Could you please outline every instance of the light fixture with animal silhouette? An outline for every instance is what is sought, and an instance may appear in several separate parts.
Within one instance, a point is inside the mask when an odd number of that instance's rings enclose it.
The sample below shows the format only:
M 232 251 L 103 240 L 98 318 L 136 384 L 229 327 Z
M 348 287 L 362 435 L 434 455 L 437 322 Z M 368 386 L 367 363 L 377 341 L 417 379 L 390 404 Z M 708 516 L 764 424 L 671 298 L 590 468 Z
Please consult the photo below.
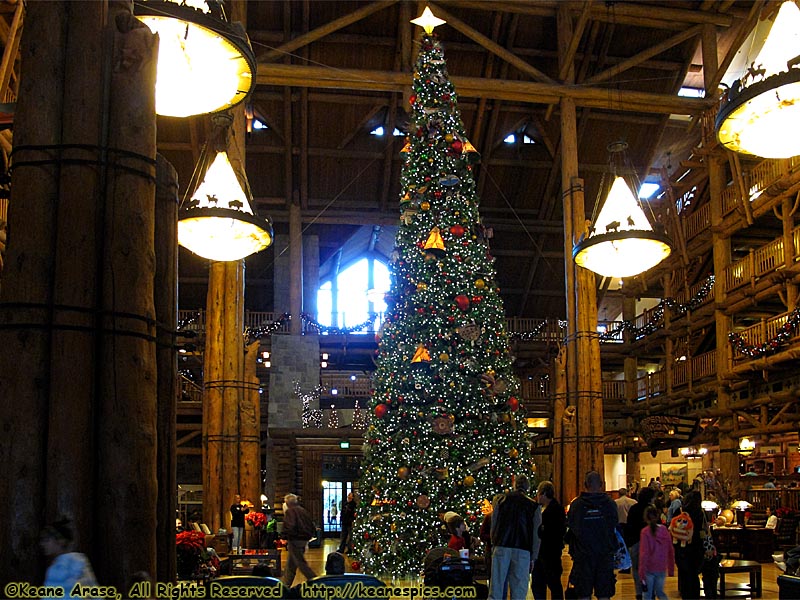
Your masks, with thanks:
M 232 107 L 245 99 L 255 85 L 256 59 L 242 24 L 229 22 L 224 12 L 224 2 L 201 0 L 134 0 L 134 15 L 159 36 L 156 93 L 156 111 L 159 115 L 181 117 L 217 112 Z
M 775 159 L 800 155 L 800 137 L 796 133 L 800 127 L 800 8 L 791 0 L 782 4 L 765 19 L 761 21 L 751 37 L 746 40 L 740 52 L 760 47 L 756 59 L 744 61 L 748 66 L 740 77 L 727 90 L 716 120 L 717 135 L 719 142 L 729 149 L 737 152 Z
M 663 228 L 658 222 L 655 227 L 645 213 L 644 208 L 623 175 L 635 178 L 635 170 L 625 163 L 626 142 L 616 142 L 609 145 L 609 171 L 603 175 L 590 227 L 573 248 L 573 258 L 578 265 L 606 277 L 632 277 L 650 269 L 658 264 L 671 253 L 672 245 Z
M 204 146 L 179 212 L 178 231 L 178 240 L 181 245 L 198 255 L 211 260 L 222 261 L 235 261 L 262 250 L 272 243 L 273 231 L 270 221 L 254 214 L 250 201 L 250 190 L 241 160 L 235 154 L 235 145 L 228 143 L 229 128 L 232 118 L 226 113 L 214 116 L 215 129 L 209 141 Z M 234 151 L 233 161 L 229 155 L 229 151 Z

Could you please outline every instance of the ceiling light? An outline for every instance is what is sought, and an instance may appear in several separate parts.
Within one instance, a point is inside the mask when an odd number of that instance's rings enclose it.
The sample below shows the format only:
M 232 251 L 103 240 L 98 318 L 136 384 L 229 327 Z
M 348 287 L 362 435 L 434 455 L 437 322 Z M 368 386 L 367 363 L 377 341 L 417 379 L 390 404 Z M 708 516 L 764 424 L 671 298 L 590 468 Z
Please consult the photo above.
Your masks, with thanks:
M 628 145 L 622 141 L 609 145 L 610 160 L 613 182 L 604 202 L 600 206 L 600 200 L 606 188 L 606 179 L 604 175 L 595 209 L 602 207 L 592 222 L 588 235 L 582 237 L 573 249 L 573 258 L 578 265 L 606 277 L 632 277 L 650 269 L 658 264 L 671 253 L 671 242 L 665 233 L 655 231 L 634 193 L 623 177 L 617 175 L 618 161 L 623 160 L 622 156 Z
M 255 84 L 256 60 L 248 38 L 241 24 L 228 22 L 220 2 L 209 3 L 214 9 L 199 1 L 179 3 L 167 0 L 135 0 L 134 14 L 155 33 L 159 35 L 156 93 L 156 111 L 158 115 L 180 117 L 217 112 L 232 107 L 245 99 Z
M 716 120 L 717 135 L 720 143 L 730 150 L 767 158 L 788 158 L 800 154 L 800 137 L 786 133 L 797 131 L 800 126 L 800 64 L 795 64 L 800 53 L 800 10 L 794 2 L 790 0 L 781 5 L 756 60 L 751 61 L 746 73 L 730 87 Z
M 193 183 L 202 178 L 202 182 L 196 187 L 190 183 L 189 190 L 194 189 L 193 193 L 185 199 L 179 212 L 178 240 L 181 245 L 198 255 L 211 260 L 222 261 L 236 261 L 262 250 L 271 244 L 273 235 L 271 223 L 266 219 L 256 216 L 251 208 L 249 188 L 244 171 L 235 172 L 226 149 L 214 150 L 211 146 L 227 148 L 227 133 L 230 117 L 219 115 L 214 122 L 218 128 L 215 134 L 214 142 L 206 144 L 201 152 L 201 156 L 192 178 Z

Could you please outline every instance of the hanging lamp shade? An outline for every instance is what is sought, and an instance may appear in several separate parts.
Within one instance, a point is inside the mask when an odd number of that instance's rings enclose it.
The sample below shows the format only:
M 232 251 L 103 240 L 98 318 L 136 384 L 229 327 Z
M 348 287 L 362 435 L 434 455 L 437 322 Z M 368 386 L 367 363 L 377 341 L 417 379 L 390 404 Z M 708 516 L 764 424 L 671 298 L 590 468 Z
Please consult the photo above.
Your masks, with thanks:
M 797 58 L 800 54 L 800 10 L 794 2 L 790 0 L 781 5 L 758 55 L 750 64 L 743 76 L 729 88 L 725 104 L 721 107 L 716 120 L 718 141 L 729 149 L 737 152 L 768 158 L 788 158 L 800 154 L 800 136 L 795 134 L 800 128 L 800 65 Z
M 240 23 L 229 23 L 222 11 L 222 2 L 208 3 L 215 8 L 212 12 L 206 2 L 195 0 L 180 3 L 167 0 L 135 0 L 134 14 L 155 33 L 159 34 L 159 47 L 156 89 L 156 113 L 163 116 L 184 117 L 217 112 L 231 107 L 243 101 L 255 86 L 256 60 L 248 38 Z
M 575 245 L 573 251 L 573 258 L 578 265 L 606 277 L 633 277 L 657 265 L 671 253 L 671 243 L 665 234 L 655 232 L 633 192 L 622 177 L 616 175 L 608 195 L 588 235 Z
M 237 176 L 225 151 L 218 151 L 206 172 L 202 182 L 187 200 L 179 213 L 178 230 L 178 240 L 181 245 L 198 255 L 211 260 L 222 261 L 236 261 L 264 249 L 272 243 L 273 233 L 271 223 L 253 213 L 245 187 Z

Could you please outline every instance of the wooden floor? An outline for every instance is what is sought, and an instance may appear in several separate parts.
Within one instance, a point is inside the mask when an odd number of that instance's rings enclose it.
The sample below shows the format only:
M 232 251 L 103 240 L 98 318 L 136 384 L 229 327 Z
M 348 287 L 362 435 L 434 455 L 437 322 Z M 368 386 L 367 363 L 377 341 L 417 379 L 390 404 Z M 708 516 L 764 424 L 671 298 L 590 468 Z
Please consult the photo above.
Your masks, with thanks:
M 773 563 L 762 563 L 762 599 L 767 600 L 776 600 L 778 596 L 777 576 L 781 573 Z M 329 553 L 337 550 L 339 539 L 326 539 L 322 548 L 308 549 L 306 555 L 309 563 L 313 570 L 319 574 L 324 574 L 325 557 Z M 635 598 L 633 575 L 617 573 L 616 598 L 627 600 Z M 670 599 L 679 599 L 676 577 L 667 577 L 665 591 Z M 748 574 L 731 574 L 726 576 L 726 585 L 749 583 Z M 565 586 L 571 565 L 571 559 L 565 551 L 563 559 L 564 572 L 562 580 Z M 295 580 L 295 584 L 305 580 L 302 574 L 298 571 Z M 413 580 L 405 582 L 411 585 L 417 585 L 422 582 Z M 286 551 L 282 552 L 282 565 L 285 565 Z M 351 559 L 346 562 L 348 571 L 350 571 Z M 527 600 L 532 600 L 532 595 L 528 589 Z M 404 583 L 396 580 L 395 585 Z M 740 598 L 749 596 L 734 596 Z

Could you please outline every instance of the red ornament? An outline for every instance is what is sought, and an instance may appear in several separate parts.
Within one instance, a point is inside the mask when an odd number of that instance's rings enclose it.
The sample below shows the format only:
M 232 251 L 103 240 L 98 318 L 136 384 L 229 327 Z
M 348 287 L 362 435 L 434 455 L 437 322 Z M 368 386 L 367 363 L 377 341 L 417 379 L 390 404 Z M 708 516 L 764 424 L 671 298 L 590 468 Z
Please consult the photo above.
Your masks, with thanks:
M 360 562 L 358 561 L 352 561 L 351 564 L 351 570 L 355 571 L 359 571 L 361 566 Z
M 413 95 L 413 94 L 409 96 L 409 103 L 413 105 L 416 100 L 416 95 Z
M 477 304 L 481 302 L 483 298 L 482 296 L 473 296 L 471 300 L 472 300 L 473 303 Z
M 456 237 L 462 237 L 465 232 L 465 228 L 461 225 L 457 224 L 452 226 L 451 226 L 449 230 L 452 235 Z
M 379 404 L 375 407 L 374 412 L 376 417 L 381 418 L 382 418 L 387 414 L 388 410 L 388 406 L 385 404 Z
M 515 396 L 511 396 L 507 402 L 508 405 L 512 411 L 517 411 L 519 408 L 519 400 Z
M 452 148 L 457 152 L 461 152 L 463 148 L 463 144 L 460 140 L 456 139 L 452 144 Z
M 461 311 L 466 312 L 469 308 L 470 304 L 470 300 L 468 296 L 462 294 L 455 297 L 455 302 L 457 306 Z

